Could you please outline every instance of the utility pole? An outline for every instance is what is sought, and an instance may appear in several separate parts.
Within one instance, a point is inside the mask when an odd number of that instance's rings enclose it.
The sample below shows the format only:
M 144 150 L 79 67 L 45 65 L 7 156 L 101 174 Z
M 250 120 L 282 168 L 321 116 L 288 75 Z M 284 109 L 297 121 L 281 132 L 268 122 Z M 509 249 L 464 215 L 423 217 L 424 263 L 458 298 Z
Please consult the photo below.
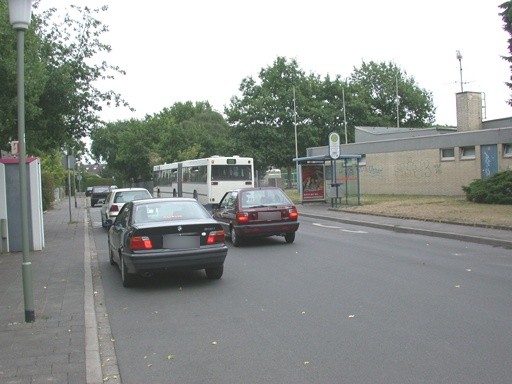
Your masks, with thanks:
M 344 88 L 342 88 L 342 102 L 343 108 L 344 126 L 344 130 L 345 144 L 348 144 L 347 124 L 346 118 L 346 114 L 345 99 Z
M 295 145 L 295 158 L 298 159 L 298 145 L 297 128 L 297 124 L 296 115 L 297 117 L 296 108 L 296 103 L 295 86 L 293 86 L 293 104 L 294 124 Z M 301 183 L 299 181 L 299 169 L 298 160 L 296 160 L 296 179 L 297 189 L 300 194 L 300 187 Z
M 395 77 L 396 93 L 396 112 L 397 128 L 401 127 L 400 126 L 399 119 L 399 106 L 400 100 L 399 102 L 398 85 L 398 72 Z

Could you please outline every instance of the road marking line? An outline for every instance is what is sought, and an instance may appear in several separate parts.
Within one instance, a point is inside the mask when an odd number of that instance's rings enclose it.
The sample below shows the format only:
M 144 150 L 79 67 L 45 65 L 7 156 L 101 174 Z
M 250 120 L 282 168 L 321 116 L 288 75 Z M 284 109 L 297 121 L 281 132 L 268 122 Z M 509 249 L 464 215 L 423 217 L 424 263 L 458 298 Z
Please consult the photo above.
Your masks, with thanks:
M 313 223 L 314 226 L 317 226 L 325 228 L 338 229 L 342 229 L 342 227 L 336 226 L 330 226 L 317 223 Z
M 338 229 L 342 231 L 342 232 L 353 233 L 364 234 L 368 233 L 367 231 L 357 230 L 348 230 L 338 226 L 334 226 L 326 225 L 318 223 L 313 223 L 314 226 L 318 226 L 324 228 L 334 229 Z

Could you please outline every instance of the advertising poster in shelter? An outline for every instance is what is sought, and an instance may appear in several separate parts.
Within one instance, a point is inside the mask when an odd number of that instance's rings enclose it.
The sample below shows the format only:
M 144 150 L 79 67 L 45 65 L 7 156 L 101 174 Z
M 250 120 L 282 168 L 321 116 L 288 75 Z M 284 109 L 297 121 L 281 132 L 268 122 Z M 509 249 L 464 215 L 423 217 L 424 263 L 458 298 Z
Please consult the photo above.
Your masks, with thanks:
M 324 164 L 304 164 L 301 166 L 302 184 L 302 201 L 325 201 L 324 178 Z

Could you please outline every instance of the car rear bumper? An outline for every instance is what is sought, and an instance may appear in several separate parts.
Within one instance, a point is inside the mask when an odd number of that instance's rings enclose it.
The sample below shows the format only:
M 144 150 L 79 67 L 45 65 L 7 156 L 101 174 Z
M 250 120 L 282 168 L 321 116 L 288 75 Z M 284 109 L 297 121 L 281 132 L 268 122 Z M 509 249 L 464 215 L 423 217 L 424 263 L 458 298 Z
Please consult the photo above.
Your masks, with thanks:
M 297 231 L 299 227 L 299 222 L 291 222 L 289 223 L 278 223 L 258 224 L 250 225 L 252 224 L 243 225 L 239 225 L 235 227 L 235 231 L 238 236 L 243 237 L 256 237 L 265 236 L 282 235 L 288 233 L 292 233 Z
M 225 246 L 212 248 L 172 251 L 167 250 L 155 251 L 140 251 L 136 253 L 123 253 L 124 260 L 129 273 L 138 273 L 153 272 L 167 270 L 178 270 L 182 269 L 189 270 L 196 270 L 220 266 L 224 263 L 227 253 L 228 248 Z

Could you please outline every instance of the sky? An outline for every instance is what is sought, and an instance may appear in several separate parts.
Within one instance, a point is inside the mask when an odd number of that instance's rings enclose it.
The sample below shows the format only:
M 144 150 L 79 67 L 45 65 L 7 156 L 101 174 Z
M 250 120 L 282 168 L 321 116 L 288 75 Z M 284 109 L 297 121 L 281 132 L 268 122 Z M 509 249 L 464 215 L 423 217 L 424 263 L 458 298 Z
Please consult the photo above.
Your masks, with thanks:
M 136 111 L 132 112 L 125 108 L 107 108 L 100 116 L 107 121 L 138 119 L 155 114 L 177 102 L 209 101 L 215 110 L 222 113 L 232 97 L 239 94 L 239 87 L 243 79 L 251 76 L 257 80 L 260 69 L 272 66 L 278 56 L 297 60 L 299 67 L 308 74 L 347 77 L 364 62 L 394 62 L 409 77 L 413 77 L 419 87 L 432 93 L 436 112 L 436 124 L 456 126 L 456 93 L 462 91 L 484 92 L 484 121 L 512 116 L 512 108 L 506 102 L 512 95 L 505 82 L 510 80 L 511 70 L 502 56 L 509 56 L 507 41 L 510 35 L 504 31 L 499 6 L 504 0 L 432 0 L 428 1 L 392 0 L 339 1 L 333 0 L 300 1 L 296 0 L 195 0 L 180 1 L 160 0 L 133 1 L 120 0 L 41 0 L 40 8 L 55 7 L 63 14 L 68 4 L 93 7 L 108 5 L 109 9 L 99 17 L 111 30 L 101 39 L 113 48 L 107 57 L 109 64 L 121 67 L 127 74 L 107 83 L 107 87 L 121 94 Z M 462 60 L 457 60 L 456 51 L 461 52 Z

